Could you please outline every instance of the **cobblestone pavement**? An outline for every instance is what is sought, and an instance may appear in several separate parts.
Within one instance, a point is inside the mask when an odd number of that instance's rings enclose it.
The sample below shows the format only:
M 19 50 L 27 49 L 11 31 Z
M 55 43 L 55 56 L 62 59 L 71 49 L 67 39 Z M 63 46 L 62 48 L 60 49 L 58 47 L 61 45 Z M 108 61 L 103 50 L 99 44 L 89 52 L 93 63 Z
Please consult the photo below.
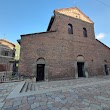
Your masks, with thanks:
M 87 79 L 89 78 L 82 78 L 76 79 L 72 80 L 74 79 L 70 80 L 65 80 L 57 81 L 45 82 L 41 82 L 35 83 L 35 90 L 40 90 L 49 89 L 61 87 L 71 86 L 75 85 L 88 83 L 101 81 L 104 80 L 109 80 L 110 78 L 110 76 L 105 76 L 101 77 L 103 76 L 97 76 L 99 77 L 94 77 Z
M 19 82 L 16 82 L 12 83 L 0 83 L 0 109 L 2 107 L 5 102 L 6 97 L 11 93 L 14 88 L 18 83 Z
M 74 80 L 73 82 L 75 82 L 76 81 L 79 86 L 81 83 L 82 81 L 83 85 L 84 86 L 80 87 L 76 86 L 76 88 L 74 88 L 74 83 L 72 84 L 70 89 L 57 90 L 57 88 L 56 86 L 56 91 L 41 93 L 43 94 L 37 94 L 37 90 L 36 93 L 36 94 L 25 96 L 8 99 L 5 99 L 2 101 L 4 104 L 1 110 L 110 110 L 110 76 L 105 77 L 89 78 L 82 78 L 81 80 L 73 79 Z M 92 79 L 93 82 L 97 81 L 96 82 L 100 81 L 100 85 L 99 83 L 93 85 L 87 86 L 87 81 L 88 79 L 88 85 Z M 9 89 L 9 91 L 11 91 L 13 88 L 13 87 L 17 85 L 17 83 L 13 83 L 12 85 L 8 84 L 6 88 L 11 88 L 10 87 L 12 86 L 11 90 Z M 53 86 L 55 82 L 55 85 L 59 83 L 59 81 L 55 81 L 53 82 L 49 82 L 47 83 Z M 70 82 L 70 80 L 65 80 L 67 81 L 60 81 L 62 82 L 59 87 L 63 87 L 63 82 L 65 83 L 66 82 Z M 0 88 L 0 92 L 1 90 L 1 88 L 4 87 L 1 83 Z M 101 83 L 101 81 L 104 82 L 104 81 L 107 83 Z M 3 94 L 3 90 L 0 94 L 1 95 Z M 41 87 L 43 83 L 41 81 L 41 85 Z M 69 83 L 68 84 L 67 86 L 70 86 Z M 40 83 L 38 83 L 39 84 L 40 86 Z M 45 92 L 45 87 L 44 90 Z M 79 81 L 80 83 L 78 83 Z M 107 81 L 109 82 L 106 82 Z M 6 90 L 7 91 L 8 89 Z

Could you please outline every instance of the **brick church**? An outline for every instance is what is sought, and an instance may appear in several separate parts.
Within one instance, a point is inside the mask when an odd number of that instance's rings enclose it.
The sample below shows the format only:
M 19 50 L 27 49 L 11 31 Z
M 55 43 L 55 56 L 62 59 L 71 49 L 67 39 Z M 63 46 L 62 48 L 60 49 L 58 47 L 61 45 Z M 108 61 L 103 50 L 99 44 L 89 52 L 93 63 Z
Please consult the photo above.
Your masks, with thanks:
M 46 81 L 50 80 L 69 79 L 83 77 L 88 77 L 100 75 L 109 75 L 110 73 L 110 48 L 95 38 L 94 29 L 94 22 L 76 7 L 73 8 L 67 8 L 56 10 L 54 10 L 54 16 L 51 17 L 48 27 L 46 32 L 35 33 L 29 34 L 21 35 L 21 39 L 17 42 L 19 42 L 21 46 L 21 52 L 19 66 L 19 74 L 25 77 L 35 77 L 36 81 L 40 81 L 44 80 Z

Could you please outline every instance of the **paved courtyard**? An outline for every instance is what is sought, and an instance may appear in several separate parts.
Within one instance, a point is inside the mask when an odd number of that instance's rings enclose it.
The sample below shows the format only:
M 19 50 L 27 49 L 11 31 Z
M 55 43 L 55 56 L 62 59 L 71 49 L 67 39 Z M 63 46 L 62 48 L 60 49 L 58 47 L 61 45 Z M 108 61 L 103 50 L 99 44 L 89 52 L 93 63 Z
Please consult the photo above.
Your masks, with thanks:
M 24 82 L 4 83 L 0 84 L 0 110 L 110 110 L 110 76 L 99 76 L 101 77 L 85 78 L 75 79 L 69 80 L 57 81 L 45 82 L 33 83 L 35 86 L 35 90 L 31 91 L 23 92 L 19 92 L 22 90 L 18 90 L 23 88 L 25 83 Z

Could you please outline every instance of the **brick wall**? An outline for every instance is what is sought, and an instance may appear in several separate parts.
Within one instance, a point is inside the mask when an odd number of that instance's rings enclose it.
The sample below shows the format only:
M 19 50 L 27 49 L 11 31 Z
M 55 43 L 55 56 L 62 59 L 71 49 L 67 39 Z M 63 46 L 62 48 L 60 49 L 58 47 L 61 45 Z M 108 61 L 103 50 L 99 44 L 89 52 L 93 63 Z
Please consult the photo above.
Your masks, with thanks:
M 78 55 L 82 55 L 84 58 L 87 65 L 88 72 L 89 76 L 99 75 L 100 74 L 104 75 L 104 68 L 105 60 L 106 60 L 109 67 L 110 67 L 110 49 L 105 46 L 101 43 L 96 40 L 95 41 L 94 29 L 94 25 L 95 24 L 82 21 L 81 20 L 70 17 L 57 13 L 55 13 L 55 17 L 54 22 L 50 30 L 56 30 L 56 32 L 55 32 L 36 34 L 25 35 L 21 36 L 21 51 L 19 69 L 19 73 L 20 73 L 27 76 L 35 76 L 36 74 L 36 62 L 38 58 L 44 58 L 46 62 L 46 66 L 48 66 L 48 79 L 50 80 L 63 79 L 68 79 L 75 77 L 75 66 L 74 66 L 77 61 L 76 60 Z M 73 26 L 73 34 L 68 34 L 68 30 L 67 27 L 70 22 Z M 83 37 L 83 27 L 85 27 L 86 28 L 88 33 L 88 37 Z

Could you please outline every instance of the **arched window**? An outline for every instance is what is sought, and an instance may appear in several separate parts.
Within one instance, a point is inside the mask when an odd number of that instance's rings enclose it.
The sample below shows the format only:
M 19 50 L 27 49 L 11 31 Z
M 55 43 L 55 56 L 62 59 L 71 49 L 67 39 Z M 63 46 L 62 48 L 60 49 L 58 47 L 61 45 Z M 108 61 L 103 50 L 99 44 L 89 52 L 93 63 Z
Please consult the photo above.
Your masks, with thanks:
M 73 28 L 72 24 L 68 24 L 68 32 L 69 34 L 73 34 Z
M 86 37 L 87 37 L 87 32 L 86 28 L 83 28 L 83 36 Z

